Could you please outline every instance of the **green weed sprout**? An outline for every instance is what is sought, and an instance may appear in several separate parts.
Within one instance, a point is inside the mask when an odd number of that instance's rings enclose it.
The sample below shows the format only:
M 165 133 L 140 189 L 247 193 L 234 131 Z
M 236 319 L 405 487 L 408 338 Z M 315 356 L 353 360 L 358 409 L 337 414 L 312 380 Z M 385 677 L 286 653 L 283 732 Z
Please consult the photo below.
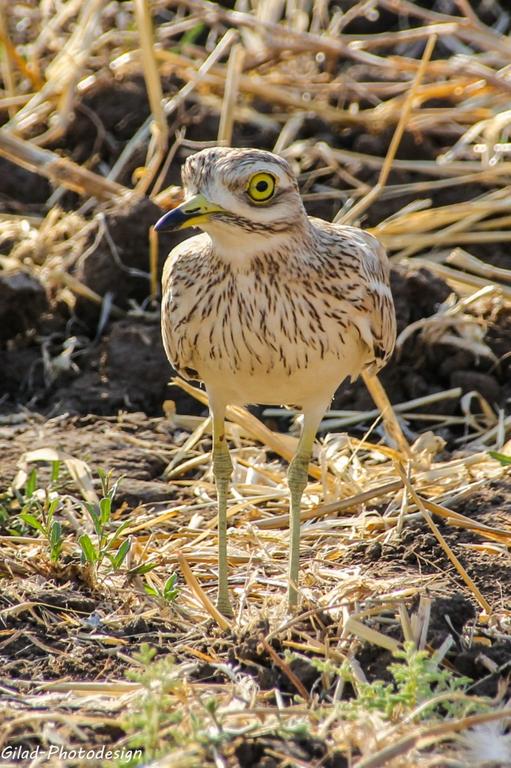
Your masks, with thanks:
M 182 683 L 177 673 L 173 658 L 168 656 L 155 660 L 156 650 L 144 642 L 134 658 L 138 664 L 138 668 L 127 670 L 126 675 L 128 679 L 139 683 L 142 687 L 139 710 L 128 717 L 124 724 L 125 732 L 133 734 L 129 740 L 129 747 L 140 748 L 144 751 L 143 764 L 162 755 L 169 746 L 169 741 L 175 741 L 183 715 L 171 695 Z M 129 765 L 135 765 L 132 761 Z
M 51 562 L 58 562 L 62 551 L 63 539 L 61 523 L 55 519 L 55 514 L 61 503 L 61 499 L 58 497 L 51 499 L 51 489 L 58 481 L 60 469 L 60 462 L 55 460 L 52 464 L 52 471 L 50 487 L 45 489 L 44 501 L 40 501 L 35 494 L 38 487 L 37 470 L 33 468 L 27 478 L 24 496 L 25 502 L 19 516 L 24 523 L 41 534 L 48 541 Z
M 111 533 L 111 521 L 112 505 L 121 477 L 110 487 L 110 474 L 100 470 L 100 476 L 102 487 L 102 497 L 97 504 L 86 502 L 85 506 L 93 524 L 96 537 L 95 541 L 87 534 L 83 534 L 78 538 L 82 556 L 82 562 L 87 563 L 98 571 L 106 557 L 114 571 L 120 570 L 131 547 L 131 539 L 125 539 L 114 552 L 115 544 L 131 521 L 127 520 Z
M 169 576 L 164 585 L 163 589 L 160 589 L 147 583 L 144 584 L 144 589 L 147 594 L 163 601 L 166 603 L 170 603 L 175 601 L 179 594 L 179 590 L 176 585 L 177 581 L 177 574 L 174 573 Z
M 389 665 L 388 670 L 393 678 L 393 682 L 387 683 L 379 679 L 366 683 L 355 680 L 348 663 L 336 668 L 330 663 L 317 660 L 312 663 L 321 672 L 329 674 L 333 673 L 351 683 L 357 694 L 356 698 L 341 703 L 340 710 L 345 717 L 355 717 L 368 711 L 377 712 L 386 719 L 391 721 L 420 707 L 417 717 L 423 719 L 434 714 L 458 716 L 465 715 L 468 708 L 481 708 L 482 702 L 453 696 L 453 700 L 449 702 L 449 694 L 460 694 L 472 682 L 470 678 L 456 676 L 450 669 L 442 669 L 434 659 L 425 651 L 418 650 L 413 642 L 405 642 L 403 649 L 395 652 L 394 656 L 398 661 Z

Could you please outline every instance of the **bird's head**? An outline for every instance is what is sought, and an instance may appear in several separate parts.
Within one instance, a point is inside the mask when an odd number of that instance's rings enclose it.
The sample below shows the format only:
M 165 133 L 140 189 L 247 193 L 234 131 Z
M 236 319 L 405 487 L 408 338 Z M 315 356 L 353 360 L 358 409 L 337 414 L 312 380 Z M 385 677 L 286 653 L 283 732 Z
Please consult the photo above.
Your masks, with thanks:
M 185 203 L 165 214 L 155 225 L 155 230 L 180 229 L 197 226 L 207 232 L 216 244 L 222 245 L 251 232 L 253 241 L 259 240 L 258 235 L 267 239 L 294 230 L 307 220 L 296 178 L 287 161 L 271 152 L 253 149 L 236 149 L 215 147 L 200 151 L 187 159 L 182 170 L 182 177 L 185 190 Z

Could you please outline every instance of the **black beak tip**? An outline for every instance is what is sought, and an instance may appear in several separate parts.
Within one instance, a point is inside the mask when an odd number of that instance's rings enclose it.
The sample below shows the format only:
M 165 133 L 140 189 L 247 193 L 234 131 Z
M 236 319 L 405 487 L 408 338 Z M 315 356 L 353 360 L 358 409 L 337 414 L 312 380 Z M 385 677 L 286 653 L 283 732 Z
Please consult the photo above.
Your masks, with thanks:
M 154 225 L 154 230 L 158 232 L 165 230 L 175 230 L 190 217 L 178 208 L 166 212 Z
M 153 226 L 154 230 L 158 232 L 164 231 L 166 229 L 170 229 L 167 224 L 166 220 L 167 218 L 167 214 L 165 214 L 165 215 L 161 217 L 157 221 Z

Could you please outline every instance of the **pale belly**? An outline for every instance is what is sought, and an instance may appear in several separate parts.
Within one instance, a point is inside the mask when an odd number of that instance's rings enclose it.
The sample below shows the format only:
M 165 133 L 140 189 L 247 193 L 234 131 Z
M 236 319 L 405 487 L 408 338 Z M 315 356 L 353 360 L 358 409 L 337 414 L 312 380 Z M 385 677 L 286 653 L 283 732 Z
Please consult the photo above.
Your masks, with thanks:
M 226 404 L 254 404 L 307 406 L 317 404 L 327 406 L 336 389 L 348 377 L 357 378 L 370 354 L 350 316 L 352 308 L 348 301 L 325 293 L 312 291 L 310 282 L 295 280 L 291 287 L 269 280 L 255 280 L 253 275 L 229 275 L 209 290 L 200 290 L 200 281 L 176 280 L 172 291 L 166 292 L 162 307 L 164 345 L 169 359 L 177 370 L 186 377 L 203 380 L 211 398 Z
M 327 353 L 324 357 L 312 354 L 306 366 L 290 371 L 276 362 L 271 369 L 248 366 L 237 370 L 229 369 L 218 363 L 199 361 L 196 367 L 199 378 L 204 382 L 209 393 L 227 404 L 245 405 L 249 404 L 303 406 L 319 403 L 329 404 L 338 386 L 348 377 L 356 378 L 363 367 L 368 350 L 358 341 L 354 339 L 345 349 L 345 355 L 340 359 L 336 355 Z

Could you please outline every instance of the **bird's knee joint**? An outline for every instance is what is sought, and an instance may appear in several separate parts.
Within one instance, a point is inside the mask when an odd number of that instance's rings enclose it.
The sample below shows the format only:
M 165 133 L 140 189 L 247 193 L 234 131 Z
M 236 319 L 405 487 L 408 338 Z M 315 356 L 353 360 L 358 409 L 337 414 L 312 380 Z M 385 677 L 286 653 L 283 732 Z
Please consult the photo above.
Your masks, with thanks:
M 229 480 L 232 474 L 233 467 L 229 452 L 225 442 L 216 445 L 213 452 L 213 469 L 216 479 Z
M 308 468 L 309 462 L 308 457 L 298 455 L 294 457 L 289 466 L 288 475 L 288 485 L 292 491 L 302 493 L 307 484 L 308 474 Z

